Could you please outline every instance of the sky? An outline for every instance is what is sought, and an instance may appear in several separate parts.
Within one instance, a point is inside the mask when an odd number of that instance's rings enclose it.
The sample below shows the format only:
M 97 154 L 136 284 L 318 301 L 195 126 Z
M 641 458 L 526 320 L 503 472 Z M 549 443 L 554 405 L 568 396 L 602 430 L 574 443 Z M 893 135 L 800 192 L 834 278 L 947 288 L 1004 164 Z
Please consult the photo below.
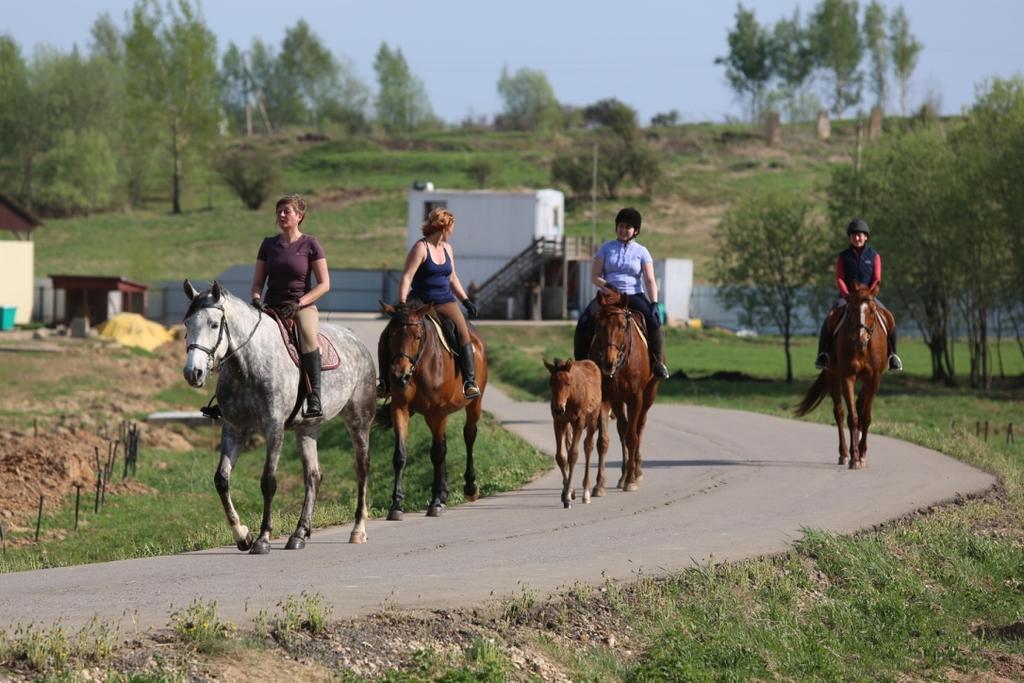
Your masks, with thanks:
M 200 6 L 222 52 L 230 41 L 245 49 L 256 36 L 277 48 L 286 29 L 303 17 L 334 55 L 348 59 L 360 79 L 374 88 L 373 59 L 382 42 L 401 48 L 413 73 L 423 81 L 436 114 L 452 124 L 469 117 L 492 116 L 503 108 L 496 86 L 503 67 L 513 72 L 523 67 L 544 71 L 561 103 L 582 106 L 613 96 L 634 107 L 645 124 L 655 114 L 677 109 L 683 122 L 718 121 L 741 117 L 743 110 L 714 59 L 727 53 L 726 35 L 734 23 L 735 3 L 711 0 L 545 1 L 440 0 L 399 2 L 395 0 L 293 0 L 289 4 L 264 0 L 206 0 Z M 909 105 L 916 108 L 926 97 L 939 102 L 942 114 L 958 113 L 973 102 L 977 84 L 992 76 L 1009 77 L 1024 71 L 1024 44 L 1018 36 L 1024 21 L 1024 3 L 1020 0 L 903 0 L 912 31 L 924 47 L 911 83 Z M 12 35 L 27 56 L 41 43 L 65 50 L 89 45 L 91 23 L 105 11 L 122 27 L 133 0 L 0 0 L 0 34 Z M 806 18 L 817 2 L 800 0 L 746 0 L 760 23 L 769 25 L 799 9 Z M 898 3 L 882 1 L 891 11 Z

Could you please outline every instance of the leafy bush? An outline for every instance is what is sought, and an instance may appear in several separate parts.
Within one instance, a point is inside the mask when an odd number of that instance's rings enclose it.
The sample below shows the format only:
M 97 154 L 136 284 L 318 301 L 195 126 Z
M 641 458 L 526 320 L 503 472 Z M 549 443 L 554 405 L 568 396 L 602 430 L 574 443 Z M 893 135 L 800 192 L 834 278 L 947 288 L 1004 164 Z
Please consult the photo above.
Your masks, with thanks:
M 109 142 L 103 133 L 92 130 L 77 131 L 67 130 L 60 135 L 56 144 L 43 157 L 39 165 L 38 188 L 34 198 L 37 210 L 44 215 L 63 216 L 89 213 L 110 207 L 117 180 L 117 167 Z
M 273 188 L 280 184 L 280 173 L 276 164 L 259 151 L 251 147 L 244 146 L 226 150 L 216 163 L 216 169 L 224 181 L 237 195 L 249 210 L 258 210 Z

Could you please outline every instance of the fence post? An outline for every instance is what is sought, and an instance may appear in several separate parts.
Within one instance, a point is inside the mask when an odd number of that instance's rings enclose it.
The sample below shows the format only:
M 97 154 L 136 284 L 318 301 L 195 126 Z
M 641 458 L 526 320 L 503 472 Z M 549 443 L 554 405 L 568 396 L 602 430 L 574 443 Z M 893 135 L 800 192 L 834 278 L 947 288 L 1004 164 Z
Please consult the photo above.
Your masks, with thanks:
M 1007 431 L 1006 442 L 1008 445 L 1014 443 L 1013 424 L 1011 421 L 1008 425 Z
M 80 483 L 75 485 L 76 493 L 75 518 L 74 527 L 75 532 L 78 530 L 79 520 L 80 503 L 81 487 Z
M 38 544 L 39 540 L 41 525 L 41 520 L 43 512 L 44 504 L 44 500 L 45 496 L 41 493 L 39 500 L 38 514 L 37 519 L 37 523 L 35 535 L 35 543 Z

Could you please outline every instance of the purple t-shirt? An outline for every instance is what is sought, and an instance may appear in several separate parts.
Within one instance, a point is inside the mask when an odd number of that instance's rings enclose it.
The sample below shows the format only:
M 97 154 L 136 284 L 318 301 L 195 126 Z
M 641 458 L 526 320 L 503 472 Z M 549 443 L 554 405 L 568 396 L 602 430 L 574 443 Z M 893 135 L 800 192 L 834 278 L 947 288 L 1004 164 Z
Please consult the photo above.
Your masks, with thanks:
M 312 288 L 312 262 L 325 258 L 324 252 L 316 237 L 304 234 L 293 244 L 284 244 L 280 236 L 264 238 L 256 258 L 266 263 L 267 282 L 266 305 L 279 306 L 287 302 L 295 302 Z
M 642 285 L 642 268 L 645 263 L 654 263 L 647 248 L 639 244 L 634 240 L 624 243 L 617 240 L 612 240 L 605 243 L 599 248 L 596 257 L 603 259 L 603 278 L 618 291 L 627 294 L 638 294 L 643 292 Z

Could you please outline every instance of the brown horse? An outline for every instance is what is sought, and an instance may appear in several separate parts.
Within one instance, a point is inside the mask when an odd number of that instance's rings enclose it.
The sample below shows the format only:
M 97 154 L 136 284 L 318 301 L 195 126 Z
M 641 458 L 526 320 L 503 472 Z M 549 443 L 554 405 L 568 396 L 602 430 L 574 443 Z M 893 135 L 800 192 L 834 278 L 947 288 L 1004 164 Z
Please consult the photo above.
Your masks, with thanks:
M 588 360 L 576 361 L 570 360 L 562 361 L 556 358 L 553 363 L 543 361 L 550 374 L 551 410 L 556 441 L 556 461 L 563 476 L 563 489 L 561 499 L 565 508 L 571 508 L 576 493 L 571 484 L 572 476 L 578 457 L 578 449 L 581 436 L 586 431 L 584 446 L 585 462 L 583 486 L 583 503 L 589 503 L 591 495 L 589 488 L 589 467 L 596 432 L 598 439 L 598 473 L 594 490 L 594 496 L 604 496 L 605 458 L 608 446 L 607 425 L 607 413 L 603 408 L 601 398 L 601 373 L 595 364 Z
M 407 459 L 406 444 L 409 419 L 415 413 L 423 414 L 432 434 L 430 455 L 433 466 L 432 498 L 426 516 L 439 517 L 447 508 L 448 488 L 446 469 L 446 426 L 449 415 L 459 410 L 466 409 L 466 421 L 463 431 L 467 458 L 465 474 L 464 492 L 467 502 L 479 498 L 473 461 L 473 448 L 477 433 L 477 425 L 482 413 L 482 401 L 487 379 L 487 364 L 484 343 L 474 328 L 469 327 L 475 356 L 476 378 L 482 395 L 472 401 L 464 397 L 462 378 L 456 374 L 457 363 L 451 353 L 443 346 L 438 334 L 427 317 L 433 310 L 433 305 L 411 306 L 404 304 L 394 306 L 381 302 L 382 311 L 392 319 L 382 333 L 379 347 L 390 353 L 390 421 L 395 433 L 395 445 L 393 459 L 395 478 L 393 496 L 388 519 L 396 522 L 403 518 L 403 473 Z
M 614 291 L 610 293 L 600 290 L 598 294 L 599 311 L 595 317 L 595 336 L 590 348 L 589 358 L 597 364 L 602 374 L 602 401 L 605 414 L 610 409 L 614 414 L 623 454 L 622 473 L 617 486 L 626 491 L 636 491 L 643 476 L 640 444 L 649 409 L 653 405 L 660 380 L 652 373 L 647 347 L 640 331 L 643 316 L 628 309 L 628 296 Z
M 802 416 L 812 411 L 822 400 L 826 392 L 831 393 L 839 439 L 839 465 L 846 464 L 849 459 L 849 469 L 860 469 L 867 466 L 867 435 L 872 419 L 872 404 L 880 386 L 882 374 L 887 369 L 887 335 L 896 322 L 890 313 L 875 302 L 878 288 L 857 284 L 850 293 L 838 327 L 834 327 L 832 359 L 827 369 L 823 370 L 795 410 L 796 416 Z M 843 427 L 844 401 L 846 405 L 850 438 L 849 452 Z M 856 384 L 860 380 L 860 392 L 856 393 Z

